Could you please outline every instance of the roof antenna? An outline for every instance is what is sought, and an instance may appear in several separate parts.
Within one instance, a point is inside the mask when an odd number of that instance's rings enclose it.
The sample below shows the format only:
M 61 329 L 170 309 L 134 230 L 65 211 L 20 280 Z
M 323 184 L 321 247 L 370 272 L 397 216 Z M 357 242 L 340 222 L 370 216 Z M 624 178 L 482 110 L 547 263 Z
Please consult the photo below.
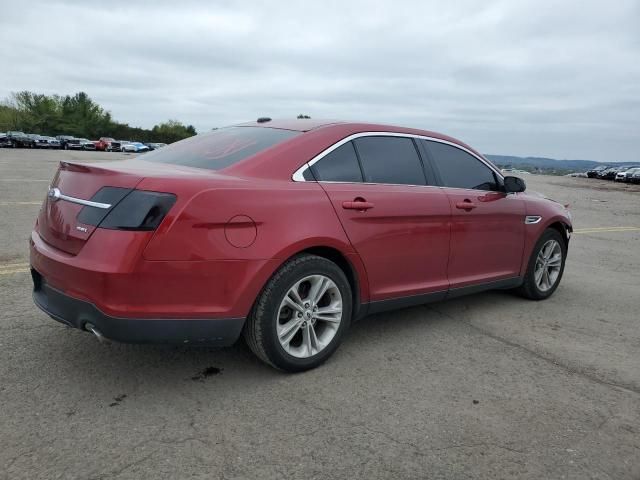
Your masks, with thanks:
M 270 117 L 260 117 L 257 119 L 257 123 L 264 123 L 268 122 L 272 120 Z

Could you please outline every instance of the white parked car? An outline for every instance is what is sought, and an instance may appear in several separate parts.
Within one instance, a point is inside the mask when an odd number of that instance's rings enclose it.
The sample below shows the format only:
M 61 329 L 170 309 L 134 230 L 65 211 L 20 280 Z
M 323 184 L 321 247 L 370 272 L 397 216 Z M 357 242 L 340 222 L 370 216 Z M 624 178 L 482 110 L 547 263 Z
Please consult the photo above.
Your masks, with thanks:
M 121 147 L 121 151 L 124 152 L 128 152 L 139 153 L 149 151 L 150 149 L 148 146 L 140 142 L 128 142 L 130 143 L 123 144 Z

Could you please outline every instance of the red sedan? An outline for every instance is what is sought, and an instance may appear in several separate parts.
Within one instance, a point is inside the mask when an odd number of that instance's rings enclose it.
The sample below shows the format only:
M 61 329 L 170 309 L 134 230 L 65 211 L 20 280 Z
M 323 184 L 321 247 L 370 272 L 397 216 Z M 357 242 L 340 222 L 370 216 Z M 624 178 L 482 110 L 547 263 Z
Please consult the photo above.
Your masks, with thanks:
M 214 130 L 129 160 L 96 164 L 61 162 L 29 239 L 35 303 L 55 320 L 119 342 L 231 345 L 243 334 L 251 349 L 264 361 L 282 370 L 299 371 L 318 366 L 336 350 L 351 323 L 368 314 L 493 289 L 512 289 L 536 301 L 551 296 L 561 280 L 572 226 L 570 212 L 561 204 L 526 192 L 523 179 L 506 176 L 475 150 L 454 138 L 428 131 L 371 124 L 260 119 L 251 123 Z

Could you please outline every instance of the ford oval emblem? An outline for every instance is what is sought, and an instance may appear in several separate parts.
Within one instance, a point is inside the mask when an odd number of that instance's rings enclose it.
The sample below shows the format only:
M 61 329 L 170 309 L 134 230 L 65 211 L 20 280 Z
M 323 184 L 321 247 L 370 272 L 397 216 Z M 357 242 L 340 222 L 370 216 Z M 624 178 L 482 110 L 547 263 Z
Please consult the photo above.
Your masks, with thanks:
M 60 199 L 61 197 L 61 193 L 59 189 L 57 188 L 50 188 L 48 192 L 48 197 L 50 201 L 54 201 L 54 202 Z

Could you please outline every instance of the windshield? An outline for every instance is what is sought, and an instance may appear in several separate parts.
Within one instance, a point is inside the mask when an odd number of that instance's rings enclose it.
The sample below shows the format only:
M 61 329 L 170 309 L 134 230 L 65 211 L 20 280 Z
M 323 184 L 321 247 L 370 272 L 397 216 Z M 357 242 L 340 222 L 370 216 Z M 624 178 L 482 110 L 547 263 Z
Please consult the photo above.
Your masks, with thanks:
M 260 127 L 228 127 L 215 130 L 211 132 L 197 135 L 146 154 L 145 161 L 174 164 L 216 170 L 222 169 L 296 136 L 302 132 Z

